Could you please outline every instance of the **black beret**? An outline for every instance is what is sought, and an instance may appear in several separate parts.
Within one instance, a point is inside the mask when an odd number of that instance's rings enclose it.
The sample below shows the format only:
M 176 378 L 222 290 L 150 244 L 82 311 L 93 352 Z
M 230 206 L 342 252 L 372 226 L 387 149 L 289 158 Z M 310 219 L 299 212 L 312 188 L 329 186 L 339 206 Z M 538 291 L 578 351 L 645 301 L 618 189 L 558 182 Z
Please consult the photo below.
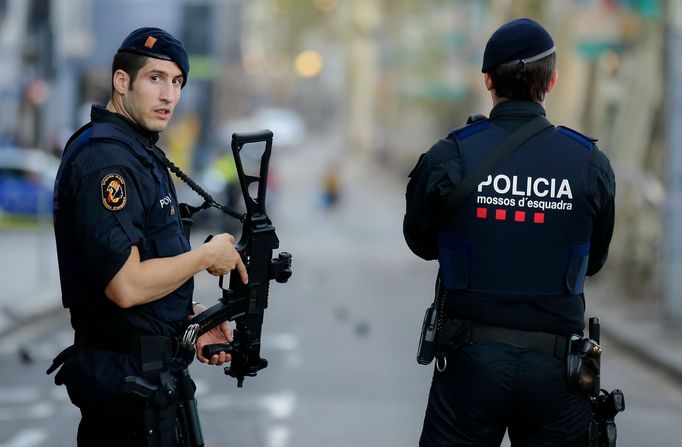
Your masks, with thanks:
M 124 40 L 117 52 L 127 52 L 139 54 L 158 59 L 166 60 L 175 62 L 180 69 L 183 75 L 183 79 L 182 88 L 186 83 L 188 78 L 189 66 L 189 60 L 188 55 L 182 43 L 167 32 L 159 28 L 144 27 L 132 31 Z
M 550 34 L 539 23 L 527 18 L 520 18 L 509 21 L 497 29 L 491 36 L 486 45 L 483 58 L 482 70 L 485 74 L 501 64 L 521 61 L 528 63 L 541 59 L 555 52 L 554 42 Z

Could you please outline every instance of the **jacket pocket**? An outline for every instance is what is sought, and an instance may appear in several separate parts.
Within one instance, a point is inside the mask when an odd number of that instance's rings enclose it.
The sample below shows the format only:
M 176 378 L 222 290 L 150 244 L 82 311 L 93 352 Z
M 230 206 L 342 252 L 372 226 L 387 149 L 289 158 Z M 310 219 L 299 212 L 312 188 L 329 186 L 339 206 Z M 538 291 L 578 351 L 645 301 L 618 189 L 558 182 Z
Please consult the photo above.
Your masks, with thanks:
M 581 294 L 583 291 L 589 256 L 589 244 L 583 244 L 585 245 L 571 246 L 569 249 L 569 260 L 566 273 L 566 286 L 569 292 L 573 295 Z
M 180 235 L 174 235 L 166 237 L 152 239 L 151 244 L 157 257 L 170 257 L 178 255 L 188 251 L 184 249 L 181 239 Z
M 439 256 L 440 272 L 445 288 L 451 290 L 463 290 L 468 288 L 471 274 L 471 269 L 470 260 L 472 248 L 470 242 L 459 240 L 445 234 L 441 234 L 439 238 Z

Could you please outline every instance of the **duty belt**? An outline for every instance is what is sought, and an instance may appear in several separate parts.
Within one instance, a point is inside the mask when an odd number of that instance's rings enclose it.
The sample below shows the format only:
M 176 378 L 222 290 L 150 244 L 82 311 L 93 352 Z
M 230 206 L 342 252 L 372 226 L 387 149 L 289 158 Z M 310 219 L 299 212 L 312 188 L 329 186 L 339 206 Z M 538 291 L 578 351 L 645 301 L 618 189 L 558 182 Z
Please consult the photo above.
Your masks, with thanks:
M 534 349 L 545 351 L 555 356 L 560 359 L 566 359 L 568 344 L 570 336 L 531 331 L 527 331 L 486 325 L 472 322 L 469 333 L 469 342 L 486 341 L 490 341 L 502 343 L 521 348 Z
M 109 351 L 141 357 L 142 356 L 146 346 L 154 346 L 163 353 L 168 353 L 173 354 L 177 349 L 179 341 L 174 337 L 155 335 L 123 334 L 111 333 L 85 332 L 79 335 L 78 344 L 80 345 L 89 346 Z
M 88 332 L 83 332 L 79 337 L 77 344 L 85 346 L 89 346 L 104 350 L 133 355 L 139 358 L 142 364 L 143 375 L 147 378 L 152 377 L 158 373 L 163 367 L 163 361 L 165 356 L 172 356 L 177 352 L 178 344 L 178 339 L 174 337 L 155 335 L 123 334 Z

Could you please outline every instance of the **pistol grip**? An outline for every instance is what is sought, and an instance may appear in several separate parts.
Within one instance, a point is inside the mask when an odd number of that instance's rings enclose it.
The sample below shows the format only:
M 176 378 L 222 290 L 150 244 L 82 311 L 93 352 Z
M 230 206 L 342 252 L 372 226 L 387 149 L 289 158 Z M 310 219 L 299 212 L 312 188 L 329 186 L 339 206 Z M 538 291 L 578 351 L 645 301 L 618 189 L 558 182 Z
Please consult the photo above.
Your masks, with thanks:
M 202 348 L 202 353 L 205 358 L 210 359 L 214 355 L 224 352 L 229 354 L 234 351 L 234 345 L 231 343 L 224 343 L 222 344 L 215 344 L 207 345 Z

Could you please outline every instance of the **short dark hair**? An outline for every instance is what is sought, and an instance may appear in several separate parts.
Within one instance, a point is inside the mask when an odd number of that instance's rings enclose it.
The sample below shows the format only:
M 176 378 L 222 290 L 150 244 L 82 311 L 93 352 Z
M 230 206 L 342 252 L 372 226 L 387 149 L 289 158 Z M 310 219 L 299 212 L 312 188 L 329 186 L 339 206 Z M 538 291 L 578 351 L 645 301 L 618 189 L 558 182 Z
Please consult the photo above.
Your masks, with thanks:
M 148 57 L 140 54 L 119 51 L 114 56 L 112 64 L 112 95 L 114 91 L 113 76 L 116 71 L 120 69 L 127 73 L 130 77 L 129 91 L 133 89 L 133 84 L 139 71 L 146 64 Z
M 552 53 L 544 58 L 530 63 L 525 64 L 523 71 L 521 73 L 517 63 L 512 63 L 502 64 L 492 69 L 490 73 L 494 90 L 497 97 L 513 100 L 525 100 L 539 102 L 543 101 L 552 76 L 556 68 L 556 53 Z

